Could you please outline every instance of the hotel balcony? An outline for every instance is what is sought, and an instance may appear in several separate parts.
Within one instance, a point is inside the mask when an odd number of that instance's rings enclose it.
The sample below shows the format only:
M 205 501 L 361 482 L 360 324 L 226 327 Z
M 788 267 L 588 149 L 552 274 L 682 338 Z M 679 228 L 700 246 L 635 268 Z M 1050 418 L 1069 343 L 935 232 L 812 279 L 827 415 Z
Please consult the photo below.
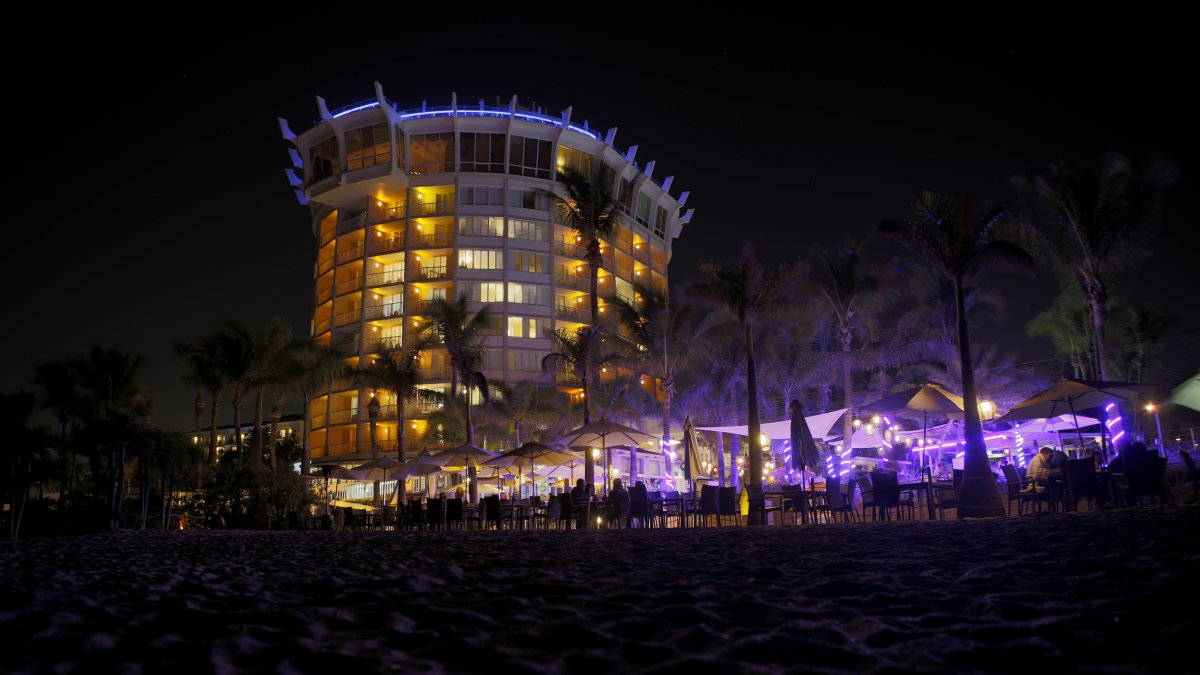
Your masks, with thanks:
M 448 279 L 448 267 L 444 265 L 439 266 L 422 266 L 417 269 L 415 274 L 416 280 L 425 281 L 439 281 Z
M 555 253 L 580 260 L 584 260 L 587 252 L 586 247 L 582 245 L 569 243 L 560 241 L 554 242 L 554 249 Z
M 453 204 L 449 201 L 435 201 L 431 202 L 417 203 L 413 205 L 413 215 L 416 217 L 427 217 L 447 215 L 451 215 L 454 210 Z
M 354 323 L 356 323 L 361 320 L 362 314 L 361 309 L 357 308 L 337 314 L 334 318 L 334 326 L 342 326 Z
M 556 305 L 554 310 L 556 318 L 578 323 L 590 323 L 591 319 L 590 312 L 590 307 L 575 307 L 560 305 Z
M 366 276 L 367 287 L 376 287 L 400 284 L 404 282 L 404 276 L 402 272 L 397 270 L 390 270 L 390 271 L 371 273 Z
M 363 277 L 359 276 L 339 281 L 336 285 L 336 295 L 342 295 L 351 292 L 361 290 L 362 287 Z
M 364 227 L 366 223 L 366 213 L 343 220 L 338 226 L 338 233 L 341 234 L 353 231 Z
M 419 381 L 424 382 L 447 382 L 451 379 L 450 366 L 432 366 L 430 367 L 421 367 L 417 369 L 417 373 Z
M 417 235 L 416 240 L 418 248 L 440 248 L 451 247 L 453 244 L 453 234 L 446 232 L 441 233 L 422 233 Z
M 364 311 L 364 316 L 367 320 L 371 320 L 389 318 L 403 317 L 404 309 L 403 301 L 393 303 L 383 303 L 366 307 Z
M 399 251 L 404 250 L 404 236 L 403 232 L 397 232 L 395 233 L 382 233 L 384 236 L 374 236 L 368 239 L 368 244 L 367 251 L 369 255 L 382 255 Z
M 557 370 L 555 373 L 555 384 L 575 387 L 582 386 L 582 384 L 578 376 L 573 372 Z
M 337 256 L 337 260 L 339 264 L 362 258 L 364 251 L 364 246 L 362 242 L 356 242 L 356 243 L 338 252 Z
M 566 288 L 583 291 L 590 291 L 590 278 L 585 276 L 583 277 L 573 274 L 555 274 L 555 285 L 560 288 Z

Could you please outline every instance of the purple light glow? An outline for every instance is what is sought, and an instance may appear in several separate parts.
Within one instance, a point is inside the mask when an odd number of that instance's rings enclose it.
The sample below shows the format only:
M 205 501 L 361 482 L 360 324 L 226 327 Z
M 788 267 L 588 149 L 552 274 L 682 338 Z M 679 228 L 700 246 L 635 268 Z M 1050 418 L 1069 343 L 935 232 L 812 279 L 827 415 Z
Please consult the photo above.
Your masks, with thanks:
M 1125 433 L 1125 432 L 1126 431 L 1122 430 L 1116 434 L 1112 437 L 1111 442 L 1115 444 Z

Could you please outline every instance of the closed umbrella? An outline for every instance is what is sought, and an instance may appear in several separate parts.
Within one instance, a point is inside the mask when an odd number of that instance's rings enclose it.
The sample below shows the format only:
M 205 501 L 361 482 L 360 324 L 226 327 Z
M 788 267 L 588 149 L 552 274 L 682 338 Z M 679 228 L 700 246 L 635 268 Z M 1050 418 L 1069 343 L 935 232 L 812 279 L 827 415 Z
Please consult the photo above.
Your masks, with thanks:
M 802 406 L 798 400 L 793 399 L 789 407 L 789 413 L 791 417 L 791 428 L 790 439 L 792 455 L 792 466 L 802 470 L 805 466 L 815 470 L 819 462 L 819 452 L 805 416 Z
M 685 419 L 683 440 L 684 450 L 684 468 L 685 480 L 691 492 L 695 492 L 694 478 L 696 470 L 700 467 L 696 430 L 689 414 Z

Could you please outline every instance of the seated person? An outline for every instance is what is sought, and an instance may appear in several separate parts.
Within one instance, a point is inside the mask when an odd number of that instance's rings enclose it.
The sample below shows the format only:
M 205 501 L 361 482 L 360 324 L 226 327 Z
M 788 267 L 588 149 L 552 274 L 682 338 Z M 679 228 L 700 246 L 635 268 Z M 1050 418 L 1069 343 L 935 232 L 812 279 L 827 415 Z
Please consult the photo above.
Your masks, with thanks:
M 1138 440 L 1123 447 L 1118 455 L 1109 463 L 1108 467 L 1111 472 L 1124 473 L 1131 467 L 1140 466 L 1149 462 L 1150 459 L 1156 456 L 1156 453 L 1149 451 L 1143 443 Z
M 625 521 L 628 517 L 630 509 L 630 497 L 620 478 L 615 478 L 611 489 L 610 489 L 607 502 L 608 506 L 608 519 L 610 523 L 616 523 Z
M 1066 463 L 1069 459 L 1068 455 L 1060 449 L 1052 449 L 1052 456 L 1049 464 L 1049 468 L 1054 469 L 1065 469 Z
M 1040 491 L 1045 489 L 1045 485 L 1050 475 L 1050 462 L 1053 455 L 1053 450 L 1047 446 L 1041 448 L 1038 453 L 1029 462 L 1026 473 L 1026 480 L 1031 482 L 1025 489 L 1027 491 L 1035 490 Z

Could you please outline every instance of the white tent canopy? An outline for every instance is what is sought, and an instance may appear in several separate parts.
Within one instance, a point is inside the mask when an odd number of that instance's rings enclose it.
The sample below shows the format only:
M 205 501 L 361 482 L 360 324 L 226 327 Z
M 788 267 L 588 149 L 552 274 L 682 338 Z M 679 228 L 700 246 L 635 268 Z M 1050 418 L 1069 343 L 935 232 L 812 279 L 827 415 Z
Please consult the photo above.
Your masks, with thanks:
M 826 440 L 835 437 L 840 437 L 842 433 L 831 433 L 834 426 L 849 409 L 841 409 L 835 411 L 804 417 L 809 429 L 815 439 Z M 786 419 L 761 424 L 761 432 L 772 439 L 789 439 L 791 432 L 791 419 Z M 705 427 L 695 427 L 699 431 L 711 431 L 745 436 L 749 434 L 747 425 L 739 426 Z

